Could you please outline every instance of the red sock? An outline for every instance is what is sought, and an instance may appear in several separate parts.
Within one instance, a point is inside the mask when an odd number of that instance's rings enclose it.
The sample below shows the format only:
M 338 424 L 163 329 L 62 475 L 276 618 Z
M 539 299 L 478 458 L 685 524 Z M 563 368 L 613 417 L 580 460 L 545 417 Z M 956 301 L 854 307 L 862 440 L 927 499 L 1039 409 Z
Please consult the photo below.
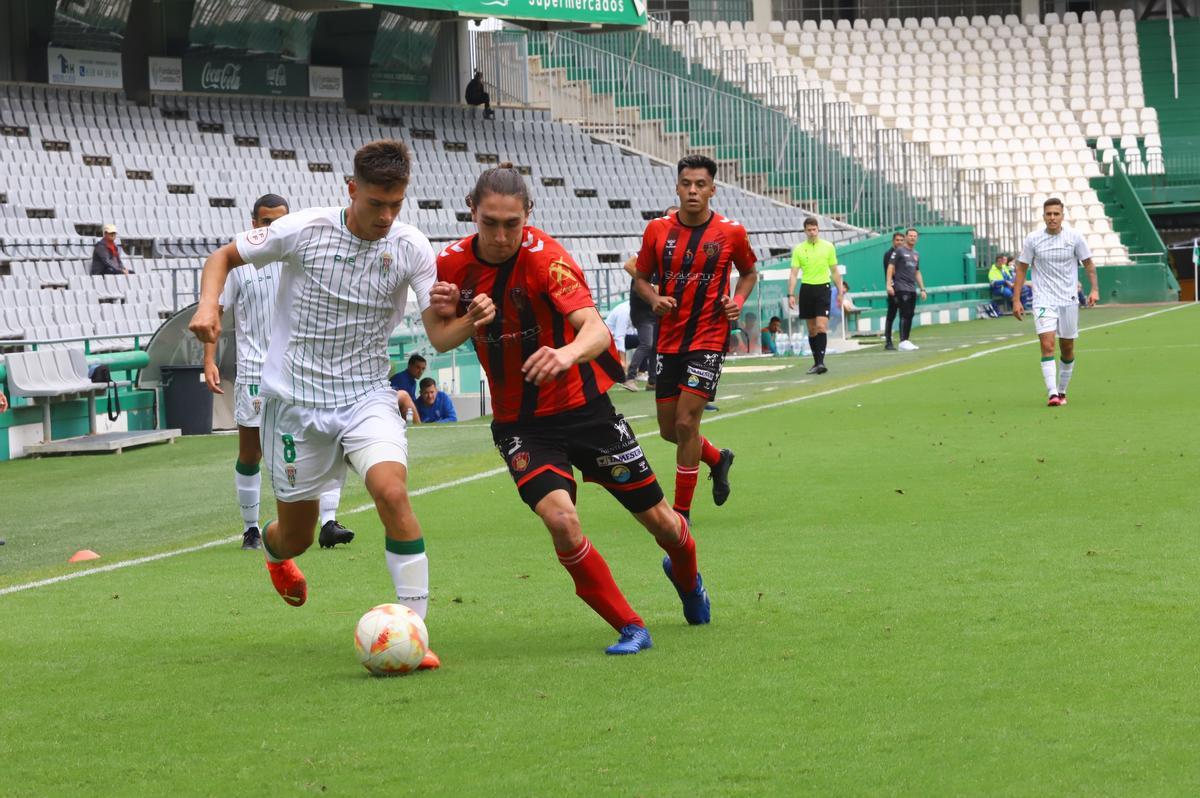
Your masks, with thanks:
M 560 562 L 573 578 L 578 596 L 617 631 L 628 625 L 644 626 L 643 621 L 630 606 L 615 582 L 603 557 L 585 537 L 581 545 L 570 552 L 556 552 Z
M 685 513 L 690 512 L 690 507 L 698 479 L 699 467 L 688 468 L 677 466 L 675 490 L 675 498 L 673 506 L 676 511 Z
M 702 437 L 701 440 L 701 461 L 710 467 L 714 466 L 719 462 L 720 456 L 720 450 L 716 447 L 707 439 Z
M 695 589 L 698 568 L 697 564 L 695 540 L 690 534 L 689 525 L 685 518 L 679 515 L 680 523 L 680 532 L 678 542 L 672 546 L 667 546 L 659 542 L 660 547 L 670 556 L 673 576 L 675 583 L 686 591 Z

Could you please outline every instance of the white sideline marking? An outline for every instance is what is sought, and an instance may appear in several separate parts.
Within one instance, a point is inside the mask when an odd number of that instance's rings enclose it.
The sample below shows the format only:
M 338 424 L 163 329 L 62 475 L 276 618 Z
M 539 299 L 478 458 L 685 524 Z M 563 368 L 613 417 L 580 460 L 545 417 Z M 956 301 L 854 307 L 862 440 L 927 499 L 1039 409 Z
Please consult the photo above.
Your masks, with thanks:
M 113 571 L 231 543 L 241 538 L 239 534 L 193 546 L 74 572 L 37 581 L 0 588 L 0 596 L 68 581 L 85 576 Z M 410 492 L 410 496 L 419 496 L 507 472 L 507 468 L 500 467 L 494 469 L 447 482 L 418 489 Z M 350 510 L 342 515 L 348 515 L 373 509 L 375 504 L 371 503 Z
M 968 361 L 992 354 L 1036 343 L 1036 336 L 1026 340 L 976 352 L 969 355 L 932 364 L 908 371 L 844 385 L 820 392 L 705 418 L 703 423 L 711 423 L 835 394 L 866 385 L 874 385 Z M 235 541 L 240 538 L 240 534 L 185 548 L 83 570 L 37 581 L 0 588 L 0 596 L 64 582 L 86 576 L 113 571 L 222 545 Z M 507 467 L 500 467 L 461 478 L 411 491 L 410 495 L 416 497 L 505 473 Z M 1181 303 L 1136 316 L 1083 328 L 1082 332 L 1095 330 L 1149 318 L 1193 306 Z M 342 515 L 348 515 L 374 509 L 374 503 L 354 508 Z

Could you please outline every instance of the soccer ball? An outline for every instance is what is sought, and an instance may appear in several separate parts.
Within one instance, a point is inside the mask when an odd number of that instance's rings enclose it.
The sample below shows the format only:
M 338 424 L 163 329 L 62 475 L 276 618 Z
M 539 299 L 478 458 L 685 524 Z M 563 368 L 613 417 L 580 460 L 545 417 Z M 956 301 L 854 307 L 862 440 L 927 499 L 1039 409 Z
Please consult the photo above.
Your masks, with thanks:
M 406 606 L 398 604 L 382 604 L 373 608 L 363 615 L 356 626 L 355 645 L 358 656 L 364 667 L 371 673 L 378 676 L 404 674 L 416 669 L 428 649 L 428 634 L 425 624 L 418 614 Z

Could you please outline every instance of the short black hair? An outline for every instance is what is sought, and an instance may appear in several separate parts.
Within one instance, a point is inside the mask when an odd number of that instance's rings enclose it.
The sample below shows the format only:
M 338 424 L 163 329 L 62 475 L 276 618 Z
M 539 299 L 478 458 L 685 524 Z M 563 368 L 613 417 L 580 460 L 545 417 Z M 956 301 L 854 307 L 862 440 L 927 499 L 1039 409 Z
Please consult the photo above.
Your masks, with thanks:
M 892 235 L 893 240 L 898 237 L 904 238 L 905 234 L 905 233 L 900 231 L 895 231 Z
M 257 214 L 261 208 L 274 208 L 282 206 L 290 210 L 287 200 L 281 196 L 273 193 L 268 193 L 258 198 L 255 202 L 252 209 L 252 219 L 257 220 Z
M 914 227 L 910 227 L 906 229 L 905 233 L 907 236 L 907 233 L 912 232 L 917 232 L 919 235 L 919 231 L 915 228 Z
M 1063 201 L 1060 199 L 1055 197 L 1051 197 L 1043 203 L 1043 210 L 1051 206 L 1056 205 L 1063 209 L 1064 206 Z
M 805 218 L 803 225 L 806 228 L 810 226 L 817 226 L 819 229 L 819 220 L 815 217 L 810 216 Z
M 709 173 L 710 177 L 715 179 L 718 168 L 716 162 L 709 157 L 697 154 L 694 154 L 686 156 L 679 160 L 677 167 L 677 176 L 682 174 L 685 169 L 704 169 Z
M 427 362 L 425 358 L 419 354 L 415 354 L 411 355 L 408 361 L 408 365 L 411 366 L 415 364 L 424 364 Z
M 419 390 L 422 391 L 427 387 L 432 386 L 436 386 L 436 381 L 432 378 L 427 377 L 422 379 L 419 383 Z
M 769 321 L 769 325 L 776 322 L 780 322 L 781 324 L 781 318 L 777 316 L 772 316 Z

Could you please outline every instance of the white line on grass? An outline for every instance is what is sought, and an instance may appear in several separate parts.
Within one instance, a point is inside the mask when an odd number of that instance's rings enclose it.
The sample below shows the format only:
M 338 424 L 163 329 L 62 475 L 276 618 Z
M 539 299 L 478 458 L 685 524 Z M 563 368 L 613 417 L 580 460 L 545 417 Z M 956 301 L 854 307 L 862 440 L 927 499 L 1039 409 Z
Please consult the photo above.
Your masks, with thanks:
M 704 423 L 711 423 L 840 393 L 863 385 L 874 385 L 960 363 L 996 353 L 1035 343 L 1037 339 L 1031 338 L 925 366 L 907 371 L 863 381 L 855 382 L 815 393 L 705 418 Z M 60 583 L 95 574 L 104 573 L 198 551 L 233 542 L 242 536 L 236 535 L 189 547 L 88 569 L 0 589 L 0 596 Z M 499 467 L 461 478 L 411 491 L 410 495 L 416 497 L 505 473 L 507 468 Z M 1083 332 L 1101 329 L 1144 319 L 1189 307 L 1191 304 L 1178 304 L 1136 316 L 1083 328 Z M 375 504 L 369 503 L 355 508 L 342 515 L 348 515 L 373 509 Z

